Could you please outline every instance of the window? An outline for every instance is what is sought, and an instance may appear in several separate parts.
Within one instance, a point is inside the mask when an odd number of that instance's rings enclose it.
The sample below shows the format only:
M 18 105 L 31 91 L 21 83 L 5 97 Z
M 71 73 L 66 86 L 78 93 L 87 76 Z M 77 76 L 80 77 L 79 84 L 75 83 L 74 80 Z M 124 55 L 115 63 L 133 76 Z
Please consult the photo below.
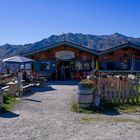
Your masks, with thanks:
M 41 70 L 44 71 L 46 70 L 46 66 L 45 62 L 41 62 Z
M 81 70 L 82 70 L 82 62 L 78 61 L 76 62 L 75 63 L 75 67 L 76 71 Z
M 87 71 L 91 70 L 91 62 L 87 61 L 81 62 L 83 61 L 78 61 L 76 62 L 75 63 L 75 69 L 76 71 L 83 70 Z
M 47 61 L 48 62 L 43 61 L 45 62 L 41 62 L 41 69 L 42 71 L 46 71 L 51 69 L 51 62 Z
M 50 62 L 46 62 L 46 70 L 50 70 L 51 69 L 51 65 Z
M 83 65 L 83 70 L 90 70 L 91 66 L 90 67 L 90 62 L 84 62 Z
M 42 61 L 41 64 L 41 71 L 51 71 L 52 72 L 56 70 L 56 65 L 55 61 L 51 61 L 47 60 L 46 61 Z

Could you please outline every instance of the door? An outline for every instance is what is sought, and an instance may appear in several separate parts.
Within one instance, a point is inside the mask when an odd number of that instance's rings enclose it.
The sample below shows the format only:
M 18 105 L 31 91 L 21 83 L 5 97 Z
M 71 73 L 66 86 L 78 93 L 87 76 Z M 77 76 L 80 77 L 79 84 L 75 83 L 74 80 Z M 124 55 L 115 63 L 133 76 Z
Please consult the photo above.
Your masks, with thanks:
M 61 67 L 63 64 L 65 68 L 64 73 L 64 79 L 68 80 L 71 79 L 71 72 L 70 65 L 70 61 L 61 61 L 60 66 Z M 60 70 L 60 74 L 61 76 L 61 72 Z M 62 68 L 60 68 L 60 69 L 61 69 Z
M 60 78 L 60 61 L 58 59 L 56 62 L 56 73 L 55 77 L 57 77 L 54 79 L 59 80 Z

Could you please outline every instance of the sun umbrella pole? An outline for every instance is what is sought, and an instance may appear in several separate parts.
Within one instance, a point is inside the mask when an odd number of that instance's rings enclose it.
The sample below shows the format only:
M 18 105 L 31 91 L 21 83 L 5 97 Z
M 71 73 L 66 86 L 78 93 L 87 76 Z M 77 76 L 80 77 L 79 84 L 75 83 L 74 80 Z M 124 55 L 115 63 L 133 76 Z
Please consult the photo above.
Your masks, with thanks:
M 20 70 L 21 65 L 19 65 L 18 74 L 18 89 L 19 97 L 22 97 L 22 87 L 21 83 L 22 79 L 22 73 L 21 68 Z

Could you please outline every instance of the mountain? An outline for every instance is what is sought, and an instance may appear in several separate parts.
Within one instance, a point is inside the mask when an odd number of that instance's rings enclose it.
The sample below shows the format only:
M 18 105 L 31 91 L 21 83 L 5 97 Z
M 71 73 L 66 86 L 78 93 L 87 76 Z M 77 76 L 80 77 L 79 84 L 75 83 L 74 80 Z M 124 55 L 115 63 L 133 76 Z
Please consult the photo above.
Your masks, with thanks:
M 119 45 L 123 43 L 130 42 L 140 45 L 140 38 L 138 38 L 128 37 L 118 33 L 116 33 L 109 35 L 94 35 L 78 33 L 72 34 L 74 33 L 66 33 L 68 34 L 54 35 L 53 35 L 49 37 L 38 42 L 22 45 L 15 45 L 7 44 L 0 46 L 0 59 L 11 56 L 19 54 L 28 52 L 34 50 L 44 47 L 46 47 L 52 44 L 66 40 L 65 41 L 73 42 L 73 43 L 82 45 L 82 46 L 90 48 L 94 50 L 103 50 L 109 48 L 111 48 L 117 45 Z

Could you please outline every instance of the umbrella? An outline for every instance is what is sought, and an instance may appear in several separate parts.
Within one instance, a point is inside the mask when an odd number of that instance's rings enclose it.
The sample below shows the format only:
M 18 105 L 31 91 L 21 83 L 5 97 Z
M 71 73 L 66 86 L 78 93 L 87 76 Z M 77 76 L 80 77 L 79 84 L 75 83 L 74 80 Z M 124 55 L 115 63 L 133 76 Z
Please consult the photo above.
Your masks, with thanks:
M 30 63 L 34 61 L 33 59 L 27 58 L 23 56 L 12 56 L 14 57 L 10 57 L 2 60 L 4 61 L 2 62 L 9 63 L 14 63 L 21 64 L 26 63 Z
M 27 63 L 31 63 L 35 61 L 34 60 L 29 58 L 27 58 L 23 56 L 12 56 L 14 57 L 10 57 L 2 60 L 4 61 L 2 62 L 9 63 L 15 63 L 19 64 L 19 69 L 20 71 L 20 66 L 23 64 Z M 19 94 L 22 94 L 20 93 L 21 91 L 21 85 L 22 73 L 20 72 L 18 72 L 18 78 L 19 90 Z

